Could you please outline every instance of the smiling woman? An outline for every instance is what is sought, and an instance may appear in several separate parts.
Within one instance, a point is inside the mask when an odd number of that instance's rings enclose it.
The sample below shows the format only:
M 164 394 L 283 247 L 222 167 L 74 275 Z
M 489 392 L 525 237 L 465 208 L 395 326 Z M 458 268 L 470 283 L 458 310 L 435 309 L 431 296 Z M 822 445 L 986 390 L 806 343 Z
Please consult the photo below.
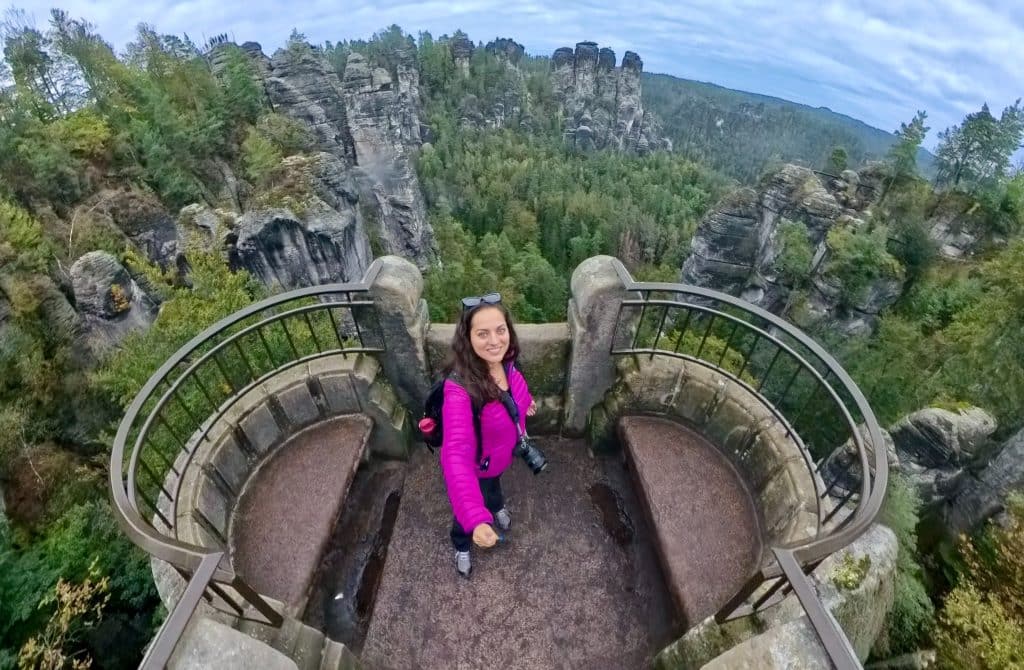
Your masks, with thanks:
M 492 546 L 500 539 L 494 527 L 503 533 L 511 528 L 511 515 L 505 507 L 500 478 L 511 463 L 519 435 L 526 434 L 526 417 L 535 414 L 536 407 L 525 380 L 515 363 L 519 353 L 519 345 L 510 316 L 497 292 L 463 299 L 463 312 L 456 327 L 448 363 L 444 367 L 445 378 L 442 422 L 445 427 L 440 458 L 446 486 L 454 517 L 450 534 L 456 553 L 456 571 L 467 578 L 472 570 L 470 555 L 471 541 L 484 549 Z

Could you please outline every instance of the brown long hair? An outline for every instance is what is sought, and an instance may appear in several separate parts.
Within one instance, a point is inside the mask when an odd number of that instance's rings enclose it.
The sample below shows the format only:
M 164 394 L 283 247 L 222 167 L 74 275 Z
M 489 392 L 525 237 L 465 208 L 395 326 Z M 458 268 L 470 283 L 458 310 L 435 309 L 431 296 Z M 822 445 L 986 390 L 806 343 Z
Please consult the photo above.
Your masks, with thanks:
M 519 353 L 518 339 L 508 309 L 501 303 L 490 304 L 482 303 L 474 307 L 463 311 L 457 324 L 452 341 L 450 354 L 443 368 L 444 375 L 454 374 L 458 381 L 468 392 L 475 406 L 480 407 L 487 403 L 500 397 L 501 391 L 490 375 L 487 363 L 476 354 L 471 343 L 470 328 L 473 316 L 481 309 L 495 308 L 500 310 L 507 325 L 509 337 L 509 346 L 503 358 L 503 363 L 514 361 Z

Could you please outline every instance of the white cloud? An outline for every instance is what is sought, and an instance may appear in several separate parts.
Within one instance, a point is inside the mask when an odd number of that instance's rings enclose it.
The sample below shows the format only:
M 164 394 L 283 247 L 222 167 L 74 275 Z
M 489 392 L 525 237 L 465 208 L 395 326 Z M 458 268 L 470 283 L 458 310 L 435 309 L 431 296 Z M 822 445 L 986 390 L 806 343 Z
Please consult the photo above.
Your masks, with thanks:
M 529 0 L 520 4 L 490 0 L 385 0 L 378 3 L 318 1 L 281 3 L 236 0 L 172 2 L 153 0 L 70 0 L 61 5 L 71 13 L 96 23 L 103 36 L 120 48 L 130 41 L 137 23 L 148 22 L 164 33 L 189 33 L 196 41 L 224 31 L 239 41 L 258 40 L 269 53 L 281 46 L 294 26 L 316 41 L 365 37 L 395 22 L 413 34 L 426 29 L 437 35 L 462 28 L 476 41 L 507 35 L 525 44 L 530 53 L 543 54 L 588 38 L 615 49 L 619 58 L 627 48 L 640 54 L 648 69 L 832 108 L 890 131 L 921 109 L 928 110 L 934 134 L 987 102 L 996 111 L 1024 94 L 1024 68 L 1018 51 L 1024 42 L 1024 4 L 1016 0 L 865 0 L 855 4 L 844 0 L 732 0 L 642 0 L 614 5 L 594 0 L 554 3 Z M 33 7 L 39 23 L 47 16 Z

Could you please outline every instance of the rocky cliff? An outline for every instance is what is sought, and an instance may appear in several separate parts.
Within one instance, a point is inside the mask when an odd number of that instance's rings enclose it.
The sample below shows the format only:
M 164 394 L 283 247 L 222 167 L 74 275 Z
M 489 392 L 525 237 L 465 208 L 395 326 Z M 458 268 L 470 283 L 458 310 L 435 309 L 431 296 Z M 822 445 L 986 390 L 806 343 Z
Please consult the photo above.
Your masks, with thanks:
M 785 222 L 800 223 L 806 231 L 806 241 L 813 251 L 809 284 L 806 289 L 806 299 L 801 306 L 800 325 L 826 322 L 847 333 L 863 333 L 870 329 L 877 314 L 899 296 L 903 285 L 901 275 L 882 277 L 871 283 L 852 305 L 842 305 L 841 283 L 827 272 L 829 251 L 826 236 L 836 226 L 862 227 L 880 192 L 880 175 L 870 168 L 858 173 L 847 169 L 839 178 L 821 174 L 800 166 L 787 165 L 761 181 L 757 188 L 743 188 L 727 196 L 704 216 L 691 242 L 691 252 L 682 266 L 682 281 L 728 292 L 776 313 L 787 312 L 791 306 L 792 287 L 786 284 L 778 262 L 783 249 L 780 227 Z
M 369 64 L 362 55 L 352 53 L 342 78 L 335 73 L 319 51 L 303 43 L 293 44 L 268 58 L 254 42 L 242 46 L 255 65 L 273 109 L 303 123 L 313 131 L 317 150 L 336 159 L 327 170 L 335 176 L 321 182 L 318 199 L 334 210 L 332 203 L 348 203 L 336 212 L 354 232 L 379 242 L 379 252 L 404 256 L 424 268 L 434 256 L 434 243 L 413 161 L 415 150 L 421 145 L 418 73 L 411 52 L 396 53 L 398 64 L 395 73 Z M 302 224 L 336 229 L 338 223 L 306 215 Z M 340 275 L 358 277 L 365 270 L 365 266 L 346 268 Z M 351 260 L 367 258 L 361 249 L 341 255 Z M 302 267 L 287 274 L 294 277 L 303 275 Z M 332 191 L 331 184 L 345 182 L 338 192 Z M 369 241 L 364 239 L 357 244 L 366 247 Z M 337 217 L 323 209 L 328 219 Z M 309 275 L 321 274 L 314 268 Z
M 641 76 L 643 65 L 639 56 L 631 51 L 626 51 L 620 67 L 616 67 L 616 55 L 610 48 L 599 48 L 595 42 L 584 41 L 577 44 L 575 50 L 564 47 L 556 50 L 551 60 L 553 89 L 563 117 L 564 134 L 568 143 L 583 150 L 609 148 L 643 153 L 657 149 L 671 150 L 671 142 L 662 136 L 659 125 L 652 115 L 644 111 L 641 102 Z

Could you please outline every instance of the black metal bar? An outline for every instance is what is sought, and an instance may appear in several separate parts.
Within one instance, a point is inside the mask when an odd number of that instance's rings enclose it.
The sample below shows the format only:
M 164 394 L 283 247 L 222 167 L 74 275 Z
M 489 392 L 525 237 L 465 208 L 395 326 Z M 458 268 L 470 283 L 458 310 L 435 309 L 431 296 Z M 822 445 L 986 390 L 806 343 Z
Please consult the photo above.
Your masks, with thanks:
M 838 513 L 856 493 L 851 487 L 839 502 L 825 518 L 821 523 L 826 524 L 833 519 Z
M 643 321 L 647 307 L 647 303 L 650 297 L 650 292 L 646 292 L 643 297 L 643 302 L 641 308 L 641 313 L 637 323 L 637 328 L 630 348 L 635 349 L 639 340 L 643 326 Z M 621 319 L 621 310 L 619 315 Z M 616 330 L 618 326 L 616 323 Z
M 678 353 L 694 311 L 691 309 L 686 309 L 686 316 L 676 342 L 673 353 Z
M 715 615 L 715 618 L 718 623 L 722 623 L 730 619 L 735 611 L 766 581 L 762 573 L 757 573 L 749 578 L 740 589 L 718 611 Z
M 138 494 L 154 514 L 156 514 L 167 527 L 169 529 L 173 529 L 174 525 L 170 522 L 157 506 L 156 501 L 149 497 L 141 487 L 136 490 Z
M 141 465 L 143 470 L 150 478 L 153 483 L 157 485 L 160 489 L 169 499 L 173 499 L 172 494 L 163 486 L 163 479 L 155 473 L 144 458 L 139 460 L 139 464 Z
M 185 412 L 194 425 L 198 425 L 202 423 L 191 410 L 182 398 L 178 392 L 173 392 L 172 398 Z
M 233 600 L 220 585 L 212 581 L 208 584 L 208 588 L 228 604 L 231 609 L 235 611 L 238 616 L 244 615 L 244 608 Z
M 157 445 L 153 445 L 150 451 L 157 453 L 158 456 L 162 463 L 175 473 L 175 474 L 180 476 L 181 473 L 177 470 L 167 457 Z
M 162 412 L 157 416 L 158 420 L 162 423 L 174 439 L 180 443 L 182 450 L 187 446 L 187 441 L 183 440 L 171 426 L 167 419 L 164 416 Z
M 278 321 L 282 327 L 286 336 L 286 338 L 295 357 L 299 359 L 300 355 L 295 345 L 290 332 L 287 326 L 285 317 Z
M 695 355 L 695 358 L 700 358 L 705 344 L 710 332 L 716 318 L 716 315 L 712 314 L 709 320 L 708 325 L 705 331 L 698 349 Z
M 740 370 L 736 376 L 742 378 L 743 373 L 746 369 L 749 362 L 757 345 L 761 340 L 760 335 L 755 333 L 755 337 L 753 343 L 746 353 Z
M 781 407 L 784 402 L 787 395 L 794 382 L 797 377 L 804 369 L 798 365 L 786 386 L 779 400 L 775 404 Z
M 327 307 L 326 310 L 330 319 L 332 325 L 333 331 L 336 336 L 337 342 L 340 349 L 344 349 L 344 345 L 341 337 L 339 327 L 336 318 L 333 313 L 333 309 L 331 307 Z M 353 322 L 355 319 L 353 315 Z
M 268 625 L 278 627 L 282 625 L 283 621 L 283 616 L 268 603 L 265 598 L 252 588 L 247 582 L 236 576 L 231 584 L 245 599 L 249 603 L 261 614 L 266 617 Z
M 278 365 L 274 356 L 271 348 L 265 338 L 262 328 L 258 328 L 256 331 L 268 355 L 269 360 L 272 368 L 276 368 Z
M 234 344 L 249 374 L 250 381 L 258 377 L 249 361 L 242 348 L 238 339 L 234 339 Z
M 651 350 L 657 350 L 660 339 L 668 313 L 669 306 L 665 304 L 662 317 L 657 330 L 655 340 Z M 649 360 L 652 360 L 654 355 L 653 351 L 652 352 Z
M 219 351 L 218 354 L 214 354 L 213 357 L 215 364 L 225 381 L 231 389 L 234 396 L 238 391 L 238 387 L 231 378 L 219 356 Z
M 755 612 L 780 589 L 788 582 L 784 576 L 781 576 L 776 579 L 774 584 L 765 591 L 757 600 L 752 603 L 752 608 Z
M 216 410 L 218 406 L 216 402 L 213 400 L 212 396 L 206 386 L 202 381 L 198 369 L 192 377 L 210 405 L 212 410 Z
M 318 352 L 322 352 L 323 350 L 317 337 L 311 321 L 310 319 L 309 312 L 304 312 L 303 316 L 308 328 L 315 346 Z
M 783 351 L 782 348 L 777 346 L 776 351 L 768 367 L 761 377 L 761 379 L 756 389 L 759 394 L 761 389 L 768 378 L 776 362 Z
M 359 343 L 360 346 L 364 346 L 364 342 L 359 322 L 355 315 L 355 307 L 352 305 L 351 294 L 346 293 L 346 298 L 349 304 L 348 308 L 354 325 Z M 341 349 L 345 349 L 344 344 Z
M 717 362 L 715 367 L 721 368 L 723 362 L 728 351 L 731 346 L 732 341 L 739 326 L 739 324 L 734 322 L 733 327 Z
M 182 595 L 156 635 L 140 665 L 140 670 L 163 670 L 168 664 L 176 646 L 204 594 L 207 586 L 218 568 L 223 553 L 213 553 L 203 557 L 198 567 L 186 587 Z
M 831 614 L 824 606 L 791 550 L 780 548 L 773 548 L 772 550 L 780 566 L 787 577 L 811 624 L 823 645 L 828 656 L 837 670 L 862 670 L 862 666 L 847 637 Z

